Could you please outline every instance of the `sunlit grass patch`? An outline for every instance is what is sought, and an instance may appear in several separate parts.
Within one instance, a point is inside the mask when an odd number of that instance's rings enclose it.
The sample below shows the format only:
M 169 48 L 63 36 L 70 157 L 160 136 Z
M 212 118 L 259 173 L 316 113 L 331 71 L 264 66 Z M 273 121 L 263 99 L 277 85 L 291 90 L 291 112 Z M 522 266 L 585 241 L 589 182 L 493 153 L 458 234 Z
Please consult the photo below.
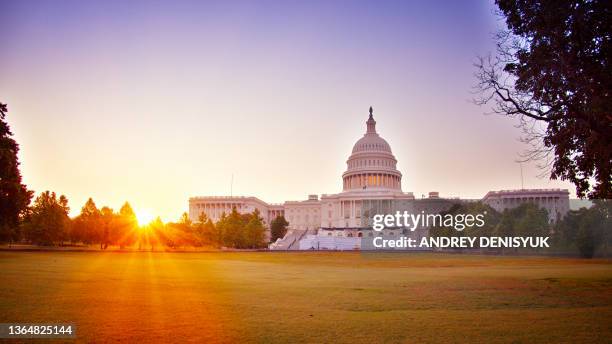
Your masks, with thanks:
M 612 265 L 609 261 L 532 257 L 503 257 L 421 254 L 301 253 L 176 253 L 11 252 L 0 252 L 0 266 L 3 276 L 0 286 L 0 322 L 72 322 L 78 325 L 78 338 L 85 342 L 133 341 L 302 342 L 458 342 L 601 342 L 611 337 L 612 305 Z

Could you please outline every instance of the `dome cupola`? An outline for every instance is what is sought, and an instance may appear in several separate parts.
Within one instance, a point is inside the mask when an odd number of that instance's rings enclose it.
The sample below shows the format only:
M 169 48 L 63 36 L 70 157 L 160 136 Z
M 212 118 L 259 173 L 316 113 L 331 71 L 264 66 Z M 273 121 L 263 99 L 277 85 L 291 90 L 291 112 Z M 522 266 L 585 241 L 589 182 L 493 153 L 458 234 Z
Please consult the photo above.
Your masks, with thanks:
M 401 174 L 396 168 L 397 161 L 393 155 L 389 144 L 376 131 L 376 121 L 374 120 L 372 107 L 370 107 L 368 120 L 366 122 L 366 132 L 363 137 L 358 140 L 353 147 L 351 155 L 347 161 L 347 169 L 343 176 L 343 191 L 358 190 L 373 190 L 388 189 L 401 191 Z

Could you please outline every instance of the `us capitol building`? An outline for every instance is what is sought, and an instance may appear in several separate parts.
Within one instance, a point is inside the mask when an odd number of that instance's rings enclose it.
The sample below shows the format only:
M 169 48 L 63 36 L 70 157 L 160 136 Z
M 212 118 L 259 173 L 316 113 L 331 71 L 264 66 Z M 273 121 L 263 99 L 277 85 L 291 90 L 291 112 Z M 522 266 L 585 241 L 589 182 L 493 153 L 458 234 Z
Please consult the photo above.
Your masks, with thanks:
M 414 213 L 424 212 L 430 214 L 447 210 L 456 203 L 478 201 L 453 198 L 443 198 L 436 192 L 430 192 L 427 198 L 415 199 L 413 192 L 402 192 L 402 174 L 397 168 L 397 161 L 388 142 L 377 133 L 372 107 L 370 107 L 364 135 L 354 144 L 352 152 L 347 161 L 347 169 L 342 175 L 342 192 L 335 194 L 309 195 L 307 200 L 299 201 L 287 201 L 281 204 L 270 204 L 255 197 L 245 197 L 215 196 L 193 197 L 189 199 L 189 216 L 192 221 L 198 221 L 201 214 L 205 214 L 216 223 L 224 213 L 229 214 L 235 206 L 239 213 L 249 213 L 258 209 L 267 227 L 276 216 L 284 216 L 289 224 L 289 229 L 285 237 L 270 245 L 271 249 L 289 250 L 306 249 L 333 249 L 344 250 L 361 248 L 361 238 L 372 235 L 372 215 L 394 213 L 399 210 Z M 526 202 L 535 203 L 548 211 L 550 221 L 554 222 L 569 211 L 569 191 L 560 189 L 523 189 L 519 190 L 489 191 L 481 201 L 500 211 L 515 207 Z M 428 228 L 418 228 L 415 232 L 403 233 L 417 239 L 428 235 Z M 402 235 L 402 228 L 388 228 L 383 231 L 383 235 L 392 237 Z

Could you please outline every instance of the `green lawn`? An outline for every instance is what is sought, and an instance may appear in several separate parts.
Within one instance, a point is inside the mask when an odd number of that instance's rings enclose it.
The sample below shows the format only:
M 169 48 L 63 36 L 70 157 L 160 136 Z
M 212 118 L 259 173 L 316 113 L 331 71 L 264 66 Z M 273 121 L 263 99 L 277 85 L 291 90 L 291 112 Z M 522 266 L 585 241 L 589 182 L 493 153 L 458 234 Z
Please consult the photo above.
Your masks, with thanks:
M 502 342 L 506 343 L 561 342 L 610 342 L 612 337 L 612 265 L 610 261 L 531 257 L 509 257 L 421 254 L 301 253 L 240 253 L 0 252 L 0 322 L 69 322 L 76 323 L 78 340 L 82 342 L 244 342 L 334 342 L 357 343 L 390 342 Z

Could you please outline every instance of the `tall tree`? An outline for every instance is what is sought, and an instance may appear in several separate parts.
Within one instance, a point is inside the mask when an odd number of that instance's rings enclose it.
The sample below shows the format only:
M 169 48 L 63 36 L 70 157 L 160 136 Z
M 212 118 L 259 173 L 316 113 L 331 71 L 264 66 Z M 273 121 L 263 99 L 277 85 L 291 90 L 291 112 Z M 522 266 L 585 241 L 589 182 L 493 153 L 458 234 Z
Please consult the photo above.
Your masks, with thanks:
M 493 103 L 493 112 L 518 118 L 524 133 L 524 140 L 532 146 L 524 157 L 544 162 L 543 167 L 549 169 L 551 179 L 568 180 L 574 184 L 579 197 L 610 199 L 612 195 L 612 69 L 610 58 L 612 54 L 612 8 L 607 0 L 532 0 L 495 0 L 501 14 L 505 17 L 508 29 L 497 34 L 497 55 L 492 58 L 480 58 L 477 64 L 478 90 L 482 96 L 475 100 L 477 104 Z
M 244 228 L 245 246 L 244 248 L 261 248 L 266 246 L 265 241 L 265 227 L 257 209 L 251 214 L 249 221 L 246 224 Z
M 33 205 L 24 222 L 25 233 L 26 239 L 35 244 L 46 245 L 61 244 L 66 238 L 70 224 L 68 201 L 64 195 L 57 197 L 54 192 L 45 191 L 36 198 Z
M 245 223 L 243 218 L 237 211 L 235 207 L 231 211 L 228 215 L 223 214 L 217 224 L 217 226 L 221 232 L 223 237 L 222 238 L 223 245 L 227 247 L 239 248 L 243 248 L 245 240 L 243 231 Z
M 216 227 L 212 220 L 207 217 L 205 213 L 202 213 L 199 217 L 198 221 L 195 226 L 195 231 L 198 238 L 199 238 L 202 245 L 208 245 L 221 246 L 221 237 L 217 231 Z
M 88 244 L 100 242 L 103 236 L 102 219 L 102 215 L 92 198 L 89 198 L 81 210 L 81 213 L 74 219 L 71 234 L 71 241 L 75 242 L 79 241 Z
M 118 240 L 118 235 L 116 227 L 117 223 L 116 216 L 111 208 L 104 206 L 100 211 L 100 219 L 102 230 L 101 229 L 100 248 L 106 250 L 109 244 L 114 243 Z
M 18 228 L 20 217 L 25 213 L 34 192 L 28 190 L 22 182 L 22 178 L 20 174 L 18 156 L 19 146 L 12 137 L 13 135 L 6 120 L 7 105 L 0 102 L 0 242 L 13 241 L 19 238 Z
M 136 215 L 131 206 L 128 202 L 125 202 L 123 206 L 120 209 L 119 214 L 117 219 L 118 223 L 118 233 L 116 242 L 120 247 L 122 249 L 127 246 L 131 245 L 137 240 L 136 232 L 138 225 Z

